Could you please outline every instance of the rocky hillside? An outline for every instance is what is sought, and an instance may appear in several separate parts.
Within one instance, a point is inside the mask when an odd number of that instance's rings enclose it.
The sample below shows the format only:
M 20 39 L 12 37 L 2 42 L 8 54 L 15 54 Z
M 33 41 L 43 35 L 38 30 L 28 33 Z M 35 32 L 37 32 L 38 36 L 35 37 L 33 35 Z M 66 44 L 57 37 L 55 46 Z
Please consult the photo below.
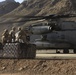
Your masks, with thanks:
M 19 7 L 9 14 L 13 14 L 16 13 L 14 14 L 25 15 L 42 15 L 51 14 L 60 13 L 64 13 L 71 12 L 71 13 L 76 11 L 75 5 L 76 7 L 76 1 L 74 0 L 27 0 L 29 1 L 24 1 Z
M 76 7 L 75 9 L 76 3 L 76 1 L 74 0 L 27 0 L 29 1 L 25 1 L 21 4 L 19 4 L 21 5 L 6 15 L 4 15 L 8 17 L 9 15 L 11 18 L 13 14 L 13 16 L 16 15 L 20 15 L 18 16 L 23 15 L 44 15 L 57 14 L 71 13 L 76 13 Z M 29 23 L 25 23 L 25 22 L 23 23 L 19 23 L 14 25 L 24 25 L 25 27 L 25 24 L 27 25 Z M 15 18 L 15 20 L 18 20 L 18 18 Z M 10 22 L 12 19 L 9 19 Z M 9 21 L 6 19 L 5 19 L 5 20 Z M 31 24 L 30 21 L 29 24 Z
M 4 15 L 12 11 L 20 5 L 19 3 L 14 1 L 15 0 L 5 0 L 7 1 L 0 2 L 0 16 Z

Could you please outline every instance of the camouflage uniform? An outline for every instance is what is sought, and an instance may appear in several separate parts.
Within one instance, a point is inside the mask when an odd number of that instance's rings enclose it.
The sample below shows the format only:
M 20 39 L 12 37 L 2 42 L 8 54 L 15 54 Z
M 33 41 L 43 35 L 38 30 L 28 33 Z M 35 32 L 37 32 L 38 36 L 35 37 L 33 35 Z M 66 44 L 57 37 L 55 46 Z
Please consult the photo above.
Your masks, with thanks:
M 14 43 L 16 38 L 15 35 L 15 29 L 17 28 L 13 27 L 12 28 L 12 29 L 9 33 L 10 38 L 10 42 L 12 42 L 13 39 Z
M 17 40 L 19 43 L 21 39 L 23 41 L 21 42 L 27 43 L 26 36 L 27 36 L 26 32 L 19 27 L 18 30 L 18 35 Z
M 2 35 L 2 43 L 10 42 L 9 41 L 9 33 L 7 29 L 5 29 Z

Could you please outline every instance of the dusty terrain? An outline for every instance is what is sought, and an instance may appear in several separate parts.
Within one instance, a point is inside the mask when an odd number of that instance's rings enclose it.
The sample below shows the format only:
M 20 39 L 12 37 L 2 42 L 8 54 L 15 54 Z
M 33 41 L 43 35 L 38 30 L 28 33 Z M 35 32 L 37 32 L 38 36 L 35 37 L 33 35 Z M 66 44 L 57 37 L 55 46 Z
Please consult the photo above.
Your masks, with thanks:
M 10 73 L 15 74 L 21 75 L 19 74 L 23 75 L 21 74 L 30 75 L 65 75 L 63 74 L 68 75 L 76 75 L 76 63 L 75 65 L 76 61 L 76 60 L 35 60 L 37 59 L 33 60 L 28 59 L 30 60 L 22 59 L 18 60 L 20 59 L 13 59 L 15 60 L 11 59 L 2 59 L 4 60 L 0 60 L 0 75 L 3 74 L 12 74 Z

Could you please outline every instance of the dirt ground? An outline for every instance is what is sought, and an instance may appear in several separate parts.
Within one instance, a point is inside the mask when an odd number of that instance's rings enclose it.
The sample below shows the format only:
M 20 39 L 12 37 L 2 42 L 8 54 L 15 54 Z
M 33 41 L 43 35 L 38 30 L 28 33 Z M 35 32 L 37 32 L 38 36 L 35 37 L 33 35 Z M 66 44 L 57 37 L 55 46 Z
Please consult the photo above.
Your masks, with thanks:
M 7 73 L 5 74 L 0 74 L 1 75 L 22 75 L 24 74 L 17 73 L 11 74 L 10 72 L 9 74 Z
M 28 59 L 30 60 L 22 59 L 0 59 L 0 75 L 76 75 L 76 60 L 35 60 L 37 59 L 32 60 Z

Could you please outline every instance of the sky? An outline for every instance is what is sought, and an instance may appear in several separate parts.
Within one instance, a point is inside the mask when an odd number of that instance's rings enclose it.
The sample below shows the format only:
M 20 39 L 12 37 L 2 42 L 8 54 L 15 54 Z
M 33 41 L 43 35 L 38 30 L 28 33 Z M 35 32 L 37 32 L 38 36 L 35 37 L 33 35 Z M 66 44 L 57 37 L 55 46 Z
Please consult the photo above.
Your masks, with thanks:
M 20 2 L 20 3 L 24 1 L 25 0 L 15 0 L 16 2 Z M 0 0 L 0 2 L 4 1 L 6 0 Z

